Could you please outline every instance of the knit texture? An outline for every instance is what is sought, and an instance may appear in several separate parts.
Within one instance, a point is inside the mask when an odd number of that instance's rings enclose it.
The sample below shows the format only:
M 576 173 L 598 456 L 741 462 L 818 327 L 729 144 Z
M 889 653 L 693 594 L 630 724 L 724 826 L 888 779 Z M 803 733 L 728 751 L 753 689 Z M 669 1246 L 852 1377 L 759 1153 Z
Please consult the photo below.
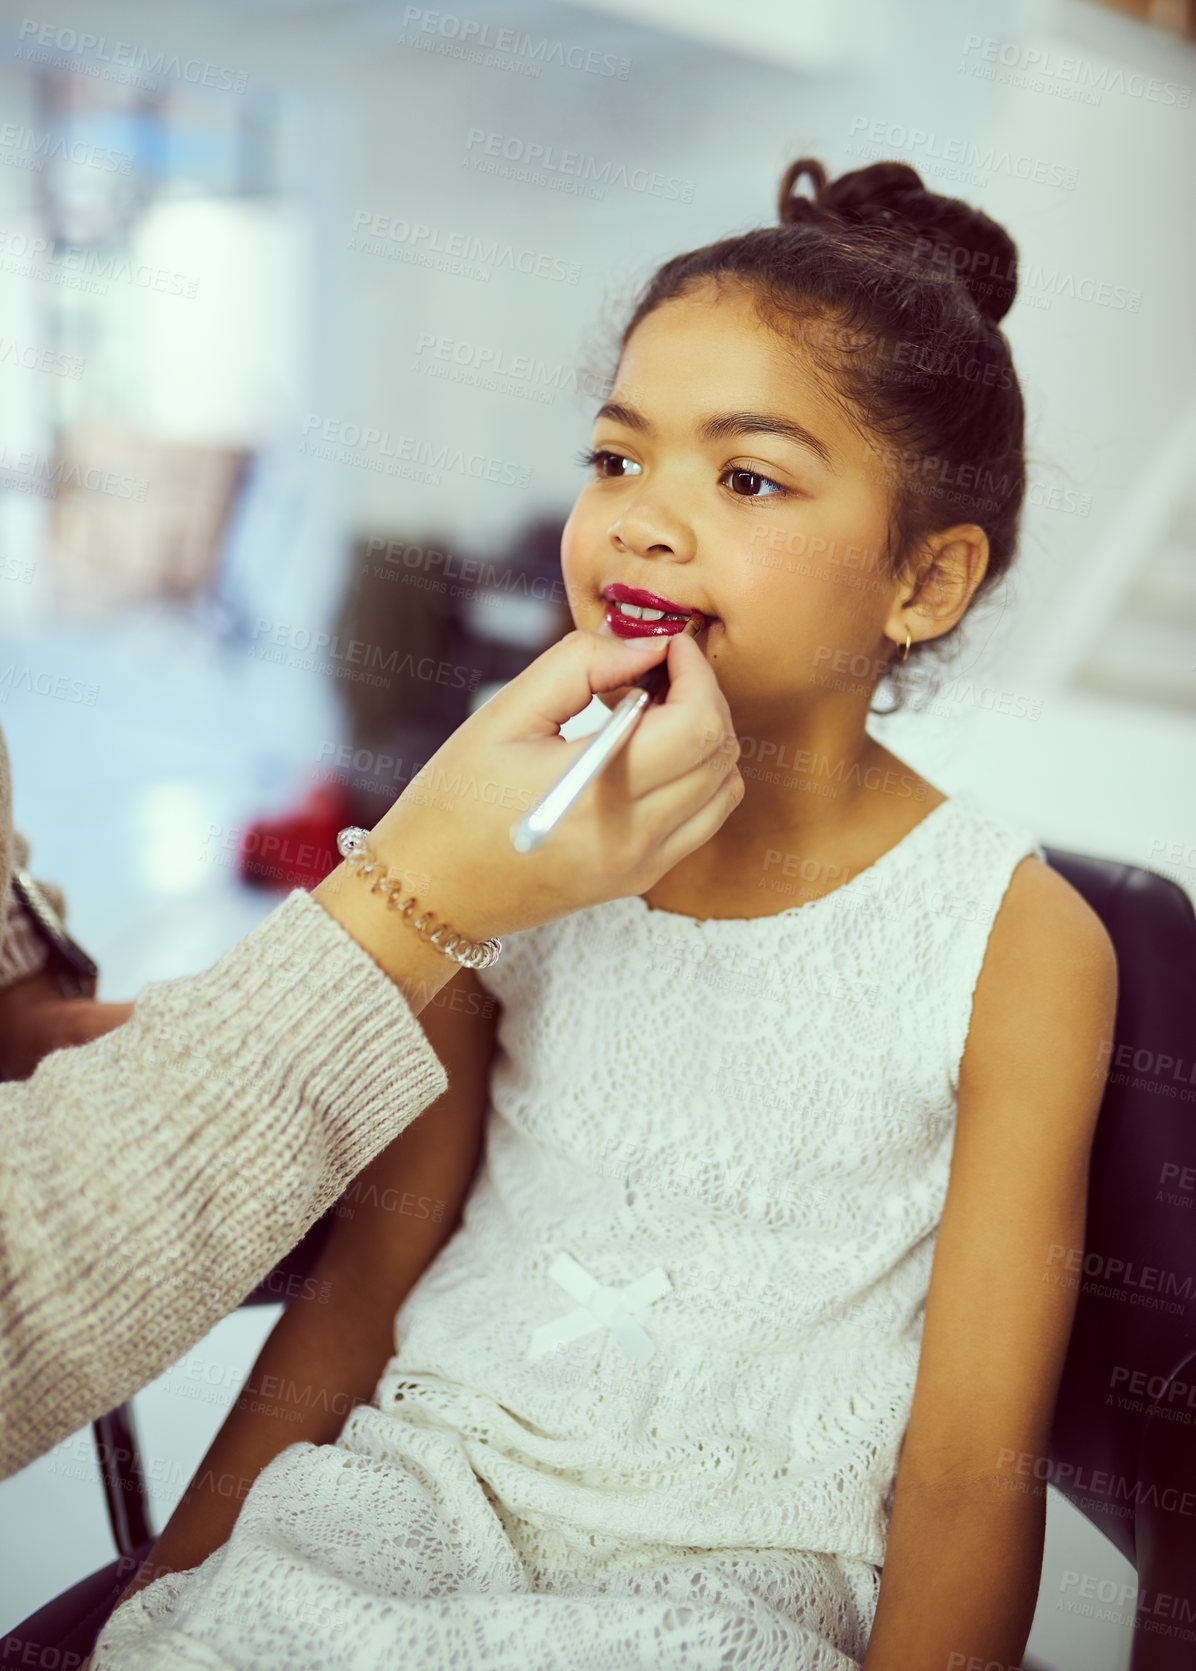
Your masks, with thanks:
M 448 1086 L 447 1075 L 400 990 L 321 906 L 298 889 L 205 973 L 146 987 L 126 1025 L 87 1045 L 52 1052 L 28 1081 L 0 1084 L 0 1475 L 13 1472 L 162 1373 L 261 1281 L 357 1174 Z M 0 814 L 9 804 L 6 755 L 0 738 Z M 0 823 L 0 859 L 7 868 L 12 833 Z
M 825 897 L 763 918 L 698 920 L 622 898 L 505 939 L 503 959 L 479 977 L 502 1004 L 483 1159 L 459 1228 L 405 1299 L 373 1405 L 352 1411 L 335 1445 L 292 1444 L 258 1476 L 228 1542 L 190 1574 L 164 1576 L 116 1612 L 100 1639 L 94 1671 L 192 1665 L 203 1668 L 536 1671 L 846 1671 L 862 1662 L 879 1592 L 899 1447 L 910 1415 L 932 1258 L 948 1182 L 961 1061 L 987 938 L 1016 864 L 1039 844 L 967 795 L 951 795 L 874 865 Z

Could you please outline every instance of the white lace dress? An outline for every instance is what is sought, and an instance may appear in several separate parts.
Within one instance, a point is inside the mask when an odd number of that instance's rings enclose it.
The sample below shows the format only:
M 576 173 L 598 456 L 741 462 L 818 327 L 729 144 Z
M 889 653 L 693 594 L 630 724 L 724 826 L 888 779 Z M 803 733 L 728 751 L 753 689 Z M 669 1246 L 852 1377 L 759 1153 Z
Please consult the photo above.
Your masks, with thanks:
M 335 1445 L 291 1444 L 249 1490 L 230 1540 L 191 1573 L 161 1577 L 115 1613 L 100 1637 L 93 1667 L 389 1671 L 848 1671 L 862 1662 L 877 1602 L 898 1452 L 912 1404 L 924 1303 L 949 1172 L 960 1063 L 986 940 L 1015 865 L 1040 845 L 967 793 L 935 807 L 895 848 L 836 892 L 765 918 L 698 921 L 628 897 L 507 938 L 500 962 L 479 978 L 503 1003 L 483 1163 L 459 1228 L 397 1312 L 394 1354 L 369 1405 L 352 1411 Z

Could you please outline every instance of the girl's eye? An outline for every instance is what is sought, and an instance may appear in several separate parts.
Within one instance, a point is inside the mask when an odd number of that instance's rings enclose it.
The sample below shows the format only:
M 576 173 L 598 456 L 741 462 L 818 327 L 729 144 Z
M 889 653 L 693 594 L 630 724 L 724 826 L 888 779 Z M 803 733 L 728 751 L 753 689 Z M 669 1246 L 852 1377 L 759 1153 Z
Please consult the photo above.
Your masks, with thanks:
M 758 472 L 742 468 L 731 467 L 725 474 L 727 478 L 745 480 L 751 483 L 765 484 L 776 491 L 772 493 L 760 494 L 750 491 L 741 494 L 734 486 L 731 490 L 741 497 L 772 497 L 786 494 L 788 490 L 772 479 Z
M 748 498 L 785 496 L 790 490 L 761 473 L 743 468 L 732 467 L 724 473 L 723 479 L 764 485 L 774 491 L 761 493 L 750 488 L 745 492 L 734 486 L 730 489 L 738 497 Z M 588 450 L 578 452 L 577 461 L 582 467 L 597 467 L 599 476 L 604 479 L 622 479 L 623 472 L 615 473 L 604 468 L 608 461 L 614 464 L 632 464 L 635 469 L 642 468 L 624 456 L 609 450 Z
M 599 476 L 608 479 L 619 479 L 619 476 L 611 476 L 606 470 L 600 467 L 608 460 L 618 463 L 634 463 L 623 456 L 608 450 L 601 450 L 593 451 L 583 450 L 577 454 L 577 463 L 583 467 L 599 467 Z

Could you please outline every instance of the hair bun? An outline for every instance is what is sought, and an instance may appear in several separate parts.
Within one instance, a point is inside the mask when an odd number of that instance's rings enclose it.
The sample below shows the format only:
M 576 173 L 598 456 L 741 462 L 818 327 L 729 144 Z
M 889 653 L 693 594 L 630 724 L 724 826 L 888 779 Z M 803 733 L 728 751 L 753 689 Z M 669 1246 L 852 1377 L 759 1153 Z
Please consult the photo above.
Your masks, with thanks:
M 950 270 L 966 288 L 981 315 L 997 324 L 1011 308 L 1017 289 L 1017 248 L 1004 229 L 987 215 L 960 200 L 928 191 L 915 169 L 901 162 L 879 162 L 844 174 L 830 183 L 821 162 L 806 157 L 793 163 L 783 177 L 779 195 L 779 219 L 782 225 L 816 222 L 832 217 L 848 224 L 914 230 L 930 263 Z M 793 194 L 793 188 L 804 173 L 814 184 L 814 197 Z

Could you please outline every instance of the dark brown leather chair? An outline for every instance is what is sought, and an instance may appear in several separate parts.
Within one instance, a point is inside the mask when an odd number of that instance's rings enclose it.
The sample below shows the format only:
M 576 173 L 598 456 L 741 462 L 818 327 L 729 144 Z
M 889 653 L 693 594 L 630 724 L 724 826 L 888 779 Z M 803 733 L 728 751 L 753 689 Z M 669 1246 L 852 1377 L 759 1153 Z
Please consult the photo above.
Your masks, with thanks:
M 1092 1151 L 1085 1250 L 1052 1249 L 1047 1264 L 1061 1277 L 1082 1283 L 1047 1458 L 1025 1458 L 1027 1486 L 1053 1484 L 1108 1537 L 1138 1572 L 1138 1611 L 1130 1671 L 1193 1671 L 1196 1663 L 1196 974 L 1196 914 L 1186 893 L 1169 879 L 1140 867 L 1046 847 L 1047 860 L 1081 893 L 1103 921 L 1117 950 L 1120 996 L 1109 1060 L 1093 1068 L 1108 1075 Z M 60 1651 L 56 1667 L 79 1666 L 152 1542 L 145 1487 L 128 1405 L 95 1423 L 112 1529 L 121 1557 L 49 1603 L 8 1634 L 0 1663 L 21 1664 L 30 1644 Z M 268 1303 L 285 1296 L 309 1271 L 336 1212 L 333 1207 L 243 1304 Z

